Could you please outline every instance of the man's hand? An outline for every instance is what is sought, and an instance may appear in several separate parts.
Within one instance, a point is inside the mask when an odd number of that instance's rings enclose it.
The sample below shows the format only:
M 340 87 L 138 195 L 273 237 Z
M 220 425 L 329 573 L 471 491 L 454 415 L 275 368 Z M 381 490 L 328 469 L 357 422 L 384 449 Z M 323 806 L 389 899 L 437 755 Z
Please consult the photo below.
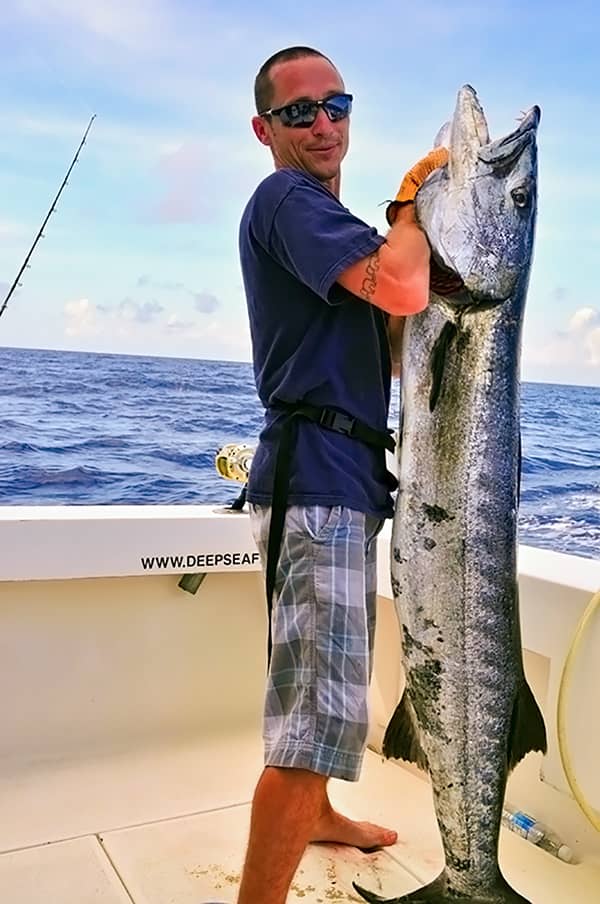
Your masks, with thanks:
M 390 226 L 394 223 L 400 206 L 407 203 L 414 202 L 417 192 L 425 180 L 434 170 L 447 164 L 448 160 L 448 150 L 444 147 L 437 147 L 416 163 L 406 174 L 403 179 L 395 199 L 387 206 L 386 217 Z

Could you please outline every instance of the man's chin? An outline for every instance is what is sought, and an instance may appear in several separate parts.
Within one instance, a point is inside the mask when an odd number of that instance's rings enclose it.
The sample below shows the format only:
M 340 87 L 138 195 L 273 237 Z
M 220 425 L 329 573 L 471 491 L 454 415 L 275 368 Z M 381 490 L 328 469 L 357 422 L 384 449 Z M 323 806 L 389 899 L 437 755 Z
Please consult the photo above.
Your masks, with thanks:
M 324 183 L 332 181 L 338 177 L 340 171 L 339 164 L 335 166 L 331 165 L 315 166 L 314 164 L 307 168 L 310 175 L 311 175 L 319 181 Z

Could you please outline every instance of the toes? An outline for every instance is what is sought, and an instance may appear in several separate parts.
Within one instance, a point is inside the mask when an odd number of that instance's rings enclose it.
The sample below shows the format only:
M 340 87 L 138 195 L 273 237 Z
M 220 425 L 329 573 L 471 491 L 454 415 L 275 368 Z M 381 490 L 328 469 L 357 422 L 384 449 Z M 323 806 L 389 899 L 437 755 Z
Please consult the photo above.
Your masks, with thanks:
M 397 832 L 390 830 L 380 830 L 372 833 L 374 843 L 365 846 L 361 846 L 360 850 L 365 853 L 373 853 L 380 850 L 383 847 L 395 844 L 398 838 Z

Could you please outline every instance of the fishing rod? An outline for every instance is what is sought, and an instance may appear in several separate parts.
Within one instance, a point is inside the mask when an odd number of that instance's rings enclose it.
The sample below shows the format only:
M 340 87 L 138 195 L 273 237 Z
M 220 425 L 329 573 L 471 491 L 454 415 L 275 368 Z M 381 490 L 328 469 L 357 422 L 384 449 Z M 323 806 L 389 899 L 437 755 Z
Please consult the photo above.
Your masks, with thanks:
M 1 307 L 0 308 L 0 317 L 4 312 L 10 299 L 15 290 L 20 284 L 20 279 L 24 271 L 29 266 L 29 261 L 39 240 L 43 235 L 43 231 L 51 215 L 56 210 L 56 205 L 62 192 L 66 185 L 71 172 L 77 161 L 96 115 L 95 113 L 91 118 L 83 137 L 68 170 L 34 241 Z

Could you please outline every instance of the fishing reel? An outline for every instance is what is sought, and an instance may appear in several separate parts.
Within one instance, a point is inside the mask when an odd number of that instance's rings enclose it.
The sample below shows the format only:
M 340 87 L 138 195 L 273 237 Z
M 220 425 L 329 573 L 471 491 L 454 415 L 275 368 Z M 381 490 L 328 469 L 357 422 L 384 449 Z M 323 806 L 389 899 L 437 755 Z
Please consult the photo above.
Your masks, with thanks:
M 215 459 L 215 467 L 220 476 L 226 479 L 233 480 L 238 482 L 247 483 L 254 453 L 254 448 L 246 444 L 231 443 L 222 447 L 217 453 Z
M 246 488 L 255 449 L 247 444 L 231 443 L 224 445 L 215 455 L 215 466 L 218 474 L 225 479 L 232 480 L 244 484 L 239 497 L 232 504 L 230 509 L 234 511 L 242 511 L 246 498 Z
M 215 457 L 215 466 L 218 474 L 225 479 L 236 481 L 244 484 L 241 492 L 237 499 L 229 506 L 225 506 L 221 511 L 228 513 L 234 513 L 242 511 L 246 501 L 246 486 L 254 453 L 254 448 L 246 444 L 230 443 L 218 450 Z M 184 574 L 178 584 L 180 588 L 192 594 L 196 593 L 206 575 L 205 573 Z

